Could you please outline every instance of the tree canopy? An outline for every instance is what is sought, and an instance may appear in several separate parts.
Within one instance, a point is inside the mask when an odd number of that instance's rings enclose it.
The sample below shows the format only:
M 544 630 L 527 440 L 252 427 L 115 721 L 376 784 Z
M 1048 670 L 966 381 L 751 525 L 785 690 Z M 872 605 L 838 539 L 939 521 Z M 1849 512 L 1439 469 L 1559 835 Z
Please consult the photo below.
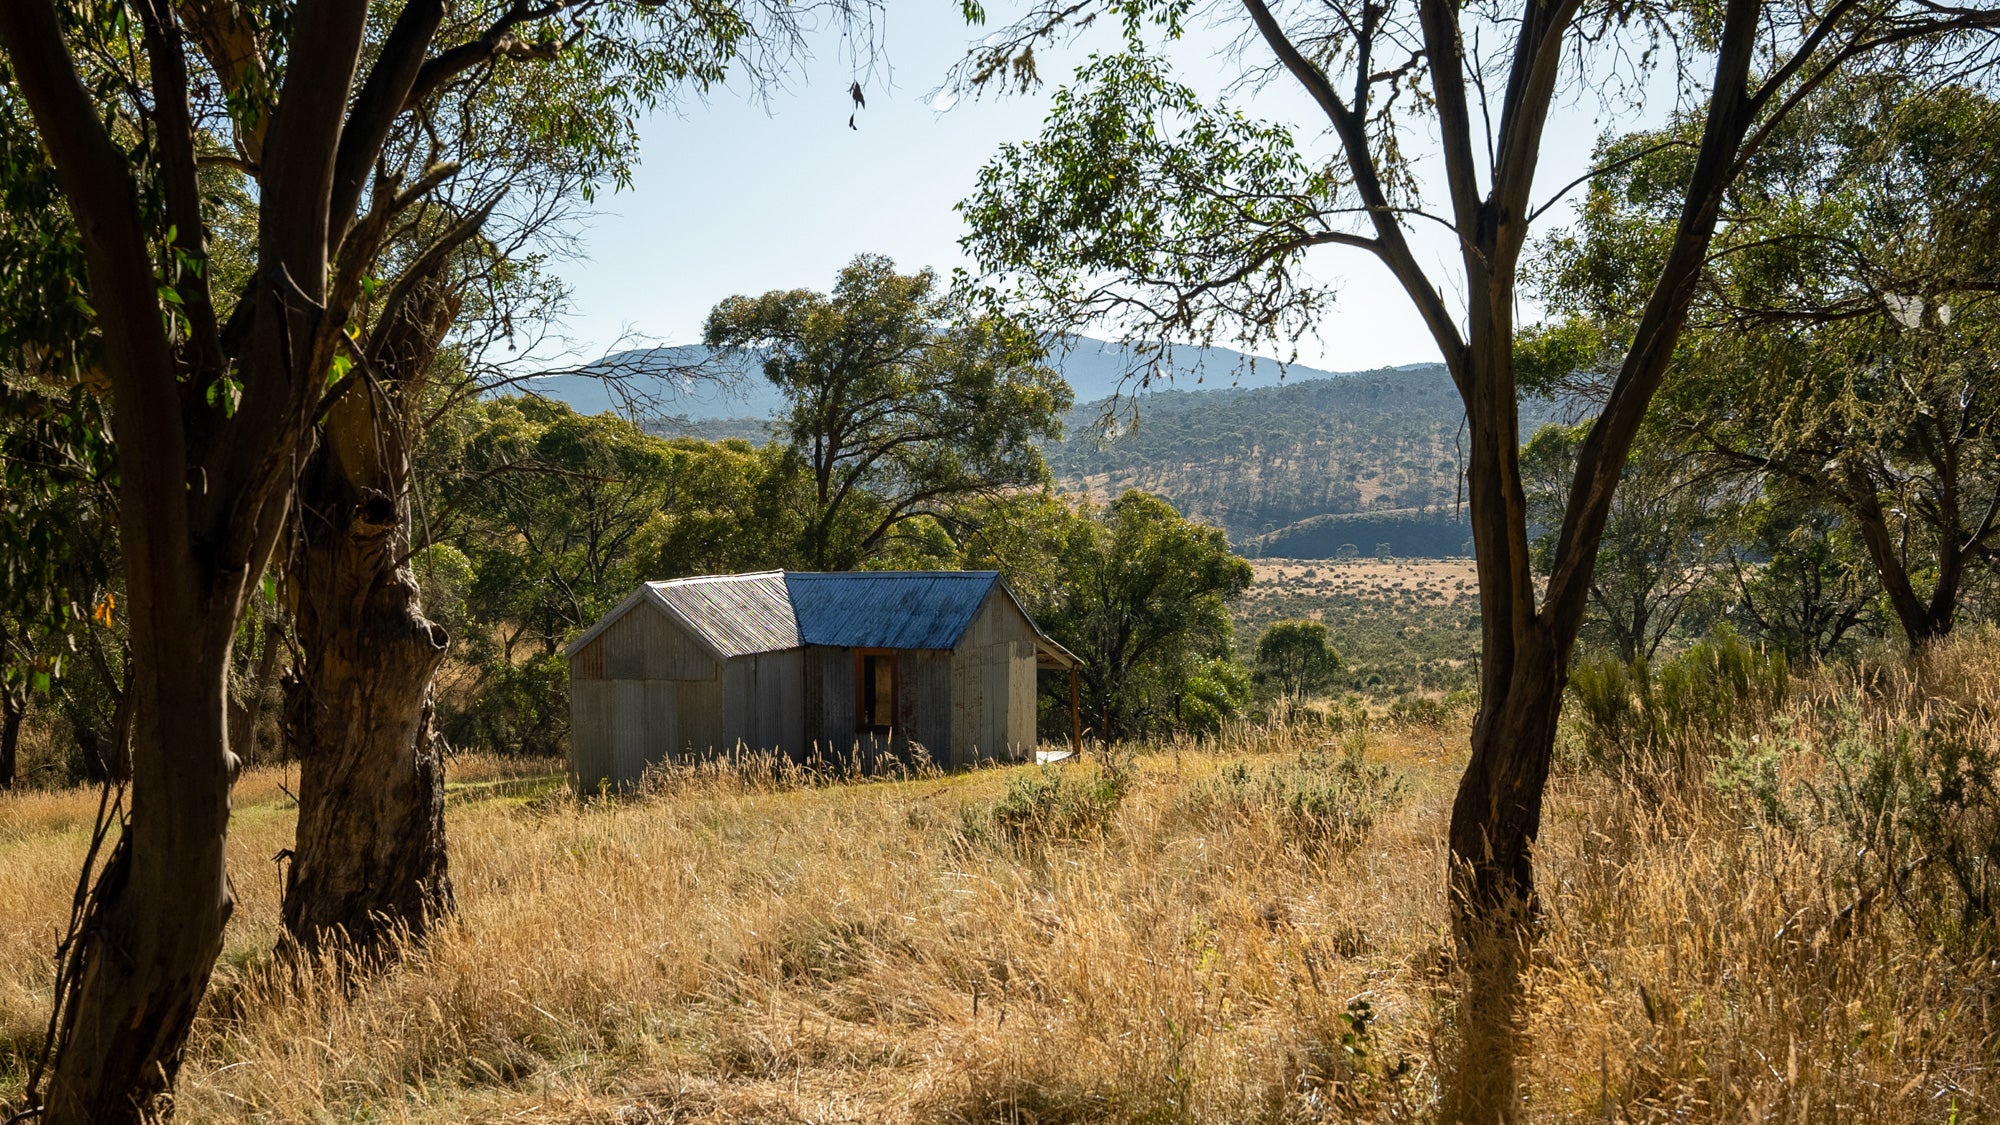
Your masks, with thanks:
M 1949 632 L 1971 570 L 1990 566 L 2000 542 L 2000 468 L 1993 422 L 2000 414 L 2000 357 L 1990 274 L 2000 261 L 2000 224 L 1994 218 L 2000 171 L 2000 105 L 1967 86 L 1926 88 L 1898 75 L 1866 75 L 1831 85 L 1778 132 L 1733 186 L 1695 305 L 1694 323 L 1661 406 L 1670 441 L 1709 465 L 1839 510 L 1863 547 L 1911 644 Z M 1546 288 L 1571 319 L 1547 333 L 1548 372 L 1560 384 L 1584 389 L 1645 281 L 1646 266 L 1674 221 L 1673 186 L 1687 173 L 1682 127 L 1610 140 L 1601 159 L 1621 166 L 1593 187 L 1578 231 L 1550 245 Z
M 1083 509 L 1062 524 L 1052 548 L 1061 579 L 1037 610 L 1038 622 L 1083 661 L 1081 700 L 1085 725 L 1099 737 L 1114 741 L 1181 726 L 1190 682 L 1201 679 L 1212 663 L 1229 657 L 1232 632 L 1227 604 L 1251 583 L 1250 564 L 1231 553 L 1220 530 L 1185 519 L 1162 499 L 1136 491 L 1126 493 L 1101 511 Z
M 1038 442 L 1058 437 L 1071 392 L 1058 374 L 1043 365 L 1043 349 L 1034 335 L 1003 318 L 971 310 L 928 270 L 901 276 L 886 257 L 863 255 L 842 270 L 830 294 L 793 290 L 726 299 L 708 317 L 704 339 L 713 347 L 761 352 L 764 374 L 785 394 L 787 406 L 779 424 L 811 485 L 811 507 L 799 548 L 802 562 L 818 570 L 850 569 L 884 553 L 904 526 L 918 520 L 952 522 L 954 506 L 976 497 L 1044 484 L 1048 473 Z
M 1330 644 L 1326 623 L 1315 620 L 1283 620 L 1272 623 L 1258 639 L 1255 654 L 1259 673 L 1275 683 L 1285 696 L 1293 698 L 1324 688 L 1341 665 L 1340 653 Z

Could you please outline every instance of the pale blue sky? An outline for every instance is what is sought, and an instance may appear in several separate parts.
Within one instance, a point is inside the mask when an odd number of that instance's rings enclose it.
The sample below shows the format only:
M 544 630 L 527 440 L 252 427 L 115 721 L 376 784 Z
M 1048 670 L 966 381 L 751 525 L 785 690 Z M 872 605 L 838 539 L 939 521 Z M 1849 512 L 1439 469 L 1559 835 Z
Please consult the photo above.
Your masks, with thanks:
M 859 252 L 885 253 L 906 269 L 970 265 L 957 246 L 963 228 L 952 206 L 972 189 L 978 169 L 1001 143 L 1037 133 L 1051 87 L 1063 80 L 1093 45 L 1112 46 L 1108 34 L 1040 57 L 1047 88 L 1036 94 L 965 102 L 939 114 L 928 97 L 977 32 L 964 26 L 955 0 L 891 2 L 881 29 L 887 65 L 865 84 L 868 104 L 848 129 L 850 64 L 836 36 L 815 36 L 813 58 L 764 104 L 731 89 L 644 122 L 642 159 L 632 190 L 602 197 L 558 271 L 573 288 L 573 311 L 565 327 L 579 355 L 596 356 L 634 334 L 666 343 L 692 342 L 708 309 L 726 295 L 804 286 L 824 290 L 842 265 Z M 1437 354 L 1408 303 L 1384 270 L 1363 254 L 1336 247 L 1317 251 L 1311 269 L 1340 285 L 1340 297 L 1315 339 L 1299 341 L 1300 362 L 1339 371 L 1433 360 Z M 1604 115 L 1597 97 L 1566 106 L 1555 121 L 1539 178 L 1544 196 L 1581 172 Z M 1215 91 L 1235 72 L 1219 32 L 1197 30 L 1180 55 L 1183 81 Z M 1253 114 L 1294 124 L 1303 140 L 1322 128 L 1295 87 L 1283 85 L 1247 100 Z M 1449 279 L 1449 241 L 1423 230 L 1421 250 Z M 1008 18 L 1004 1 L 987 5 L 994 21 Z

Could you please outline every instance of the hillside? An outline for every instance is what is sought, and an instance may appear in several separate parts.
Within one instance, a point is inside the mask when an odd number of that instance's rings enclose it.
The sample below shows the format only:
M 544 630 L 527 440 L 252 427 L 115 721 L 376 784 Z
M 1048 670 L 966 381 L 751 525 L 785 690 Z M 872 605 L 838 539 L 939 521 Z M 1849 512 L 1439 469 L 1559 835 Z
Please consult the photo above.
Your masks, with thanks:
M 698 429 L 698 423 L 727 422 L 735 432 L 782 409 L 783 398 L 761 375 L 759 354 L 725 355 L 695 344 L 623 350 L 570 373 L 533 379 L 530 388 L 587 414 L 625 410 L 629 396 L 646 416 L 669 428 Z M 1071 347 L 1052 356 L 1050 361 L 1071 385 L 1078 403 L 1137 393 L 1146 398 L 1166 389 L 1268 388 L 1340 377 L 1340 373 L 1299 365 L 1282 367 L 1274 361 L 1223 348 L 1180 348 L 1175 351 L 1168 377 L 1155 381 L 1143 392 L 1127 377 L 1136 360 L 1127 346 L 1081 337 Z
M 1333 557 L 1351 544 L 1360 555 L 1374 555 L 1383 543 L 1397 556 L 1444 557 L 1466 554 L 1470 534 L 1458 509 L 1462 408 L 1444 367 L 1431 364 L 1265 388 L 1158 392 L 1139 402 L 1135 419 L 1100 400 L 1072 410 L 1068 440 L 1049 452 L 1053 468 L 1066 485 L 1103 498 L 1134 487 L 1164 495 L 1188 514 L 1223 527 L 1238 548 L 1252 555 L 1300 558 Z M 1524 404 L 1522 428 L 1527 433 L 1554 414 L 1546 405 Z
M 1061 357 L 1063 373 L 1078 393 L 1064 441 L 1047 452 L 1062 487 L 1106 499 L 1133 487 L 1161 494 L 1189 515 L 1222 526 L 1238 549 L 1254 557 L 1329 558 L 1345 555 L 1438 558 L 1468 555 L 1470 535 L 1460 505 L 1461 410 L 1455 388 L 1441 364 L 1345 374 L 1259 362 L 1221 348 L 1179 352 L 1173 382 L 1135 395 L 1120 383 L 1131 359 L 1120 347 L 1086 339 Z M 648 429 L 670 436 L 766 440 L 770 416 L 783 405 L 776 392 L 739 359 L 724 365 L 699 347 L 624 352 L 600 362 L 628 375 L 627 389 L 644 396 Z M 550 377 L 535 388 L 588 414 L 623 407 L 619 393 L 589 374 Z M 1522 429 L 1529 432 L 1556 413 L 1548 404 L 1524 403 Z M 695 369 L 729 372 L 722 380 L 689 377 Z

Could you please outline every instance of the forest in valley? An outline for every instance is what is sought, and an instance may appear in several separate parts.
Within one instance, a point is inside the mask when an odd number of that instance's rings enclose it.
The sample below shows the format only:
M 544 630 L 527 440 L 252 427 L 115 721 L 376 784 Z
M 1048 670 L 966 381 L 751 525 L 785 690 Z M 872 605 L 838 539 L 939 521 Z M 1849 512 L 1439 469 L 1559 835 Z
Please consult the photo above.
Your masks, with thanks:
M 2000 1115 L 1990 991 L 2000 936 L 2000 336 L 2000 5 L 1899 0 L 1590 6 L 1571 2 L 1065 0 L 956 10 L 967 45 L 929 100 L 1043 97 L 1040 129 L 986 152 L 953 212 L 959 268 L 850 248 L 841 267 L 707 296 L 698 340 L 551 368 L 546 347 L 576 314 L 564 258 L 603 201 L 633 187 L 651 122 L 712 113 L 719 90 L 784 91 L 825 41 L 853 68 L 851 132 L 888 63 L 886 1 L 14 0 L 0 12 L 0 1120 L 13 1122 L 322 1121 L 1499 1122 L 1980 1121 Z M 1082 732 L 1080 755 L 943 773 L 925 759 L 662 748 L 631 791 L 575 791 L 565 646 L 649 580 L 769 570 L 994 570 L 1079 673 L 1040 687 L 1043 742 Z M 1412 309 L 1434 363 L 1273 384 L 1264 375 L 1335 315 L 1334 261 L 1363 259 Z M 770 405 L 754 424 L 677 409 L 673 395 L 737 383 Z M 1551 138 L 1588 101 L 1598 136 L 1571 180 Z M 1244 387 L 1228 381 L 1187 358 L 1245 357 Z M 1230 51 L 1185 50 L 1222 28 Z

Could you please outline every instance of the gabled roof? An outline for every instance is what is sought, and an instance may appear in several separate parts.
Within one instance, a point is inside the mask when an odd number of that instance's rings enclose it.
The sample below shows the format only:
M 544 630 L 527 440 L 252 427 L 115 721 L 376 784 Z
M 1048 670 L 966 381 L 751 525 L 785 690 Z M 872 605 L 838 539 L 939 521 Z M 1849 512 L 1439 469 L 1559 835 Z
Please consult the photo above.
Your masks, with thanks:
M 800 646 L 801 638 L 787 587 L 787 577 L 782 570 L 748 574 L 700 577 L 645 584 L 659 600 L 724 658 L 758 652 L 779 651 Z
M 954 649 L 996 587 L 1020 605 L 995 571 L 955 571 L 815 573 L 772 571 L 734 575 L 708 576 L 649 583 L 565 648 L 572 655 L 643 600 L 677 618 L 722 658 L 815 645 L 859 648 Z M 1038 648 L 1074 662 L 1074 658 L 1037 629 Z

